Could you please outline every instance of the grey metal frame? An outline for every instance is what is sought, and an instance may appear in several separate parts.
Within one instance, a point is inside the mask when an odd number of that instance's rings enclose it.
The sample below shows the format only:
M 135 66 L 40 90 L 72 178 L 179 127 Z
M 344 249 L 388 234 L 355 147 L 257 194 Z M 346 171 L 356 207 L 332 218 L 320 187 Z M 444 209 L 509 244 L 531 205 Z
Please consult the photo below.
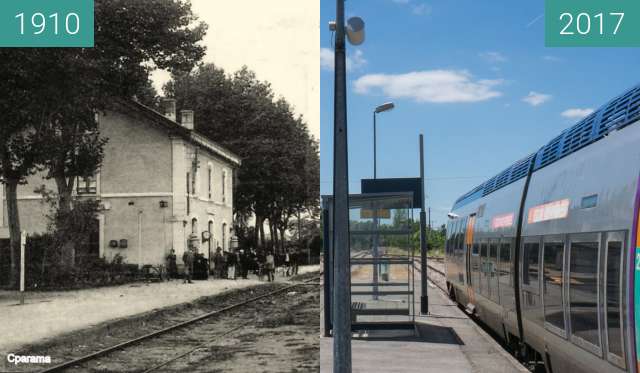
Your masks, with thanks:
M 567 254 L 567 235 L 550 235 L 548 236 L 543 236 L 541 248 L 542 255 L 541 266 L 542 270 L 541 283 L 541 296 L 542 310 L 545 328 L 551 332 L 563 338 L 567 339 L 568 319 L 567 306 L 568 308 L 568 301 L 567 292 L 565 287 L 568 282 L 568 273 L 566 265 L 568 261 Z M 544 272 L 545 268 L 544 263 L 544 257 L 545 243 L 549 242 L 561 242 L 563 245 L 562 279 L 562 300 L 563 318 L 565 327 L 564 330 L 550 323 L 546 319 L 545 297 L 544 286 L 545 286 L 544 279 Z
M 605 341 L 606 348 L 604 350 L 608 361 L 622 369 L 626 369 L 626 363 L 625 348 L 626 350 L 625 337 L 626 327 L 623 317 L 625 285 L 623 281 L 625 270 L 624 261 L 627 241 L 626 231 L 615 231 L 603 233 L 603 258 L 604 258 L 602 271 L 603 287 L 603 300 L 601 303 L 604 308 L 603 313 L 604 335 L 602 339 Z M 621 332 L 620 334 L 622 350 L 622 356 L 617 355 L 609 351 L 608 324 L 608 309 L 607 298 L 608 279 L 607 275 L 608 261 L 608 242 L 621 242 L 620 265 L 620 272 L 618 280 L 620 285 L 619 292 L 619 309 L 617 310 L 619 315 Z
M 522 237 L 520 250 L 520 278 L 521 286 L 522 290 L 540 296 L 541 272 L 541 258 L 542 236 L 531 236 L 527 237 Z M 532 286 L 529 284 L 525 284 L 523 280 L 524 278 L 524 250 L 525 244 L 530 243 L 535 243 L 538 242 L 538 275 L 537 286 Z
M 573 326 L 571 322 L 571 288 L 569 285 L 569 281 L 567 281 L 568 290 L 567 295 L 567 307 L 566 312 L 569 319 L 569 323 L 567 327 L 567 332 L 572 343 L 602 358 L 603 356 L 602 337 L 601 333 L 602 329 L 601 320 L 601 306 L 597 307 L 598 333 L 599 346 L 594 345 L 580 337 L 573 334 Z M 574 242 L 598 242 L 598 261 L 597 266 L 598 270 L 597 281 L 597 302 L 601 304 L 601 292 L 600 288 L 601 270 L 602 235 L 599 231 L 594 233 L 581 233 L 569 234 L 567 239 L 568 253 L 566 268 L 566 272 L 570 280 L 570 272 L 572 244 Z M 588 238 L 596 236 L 596 239 Z

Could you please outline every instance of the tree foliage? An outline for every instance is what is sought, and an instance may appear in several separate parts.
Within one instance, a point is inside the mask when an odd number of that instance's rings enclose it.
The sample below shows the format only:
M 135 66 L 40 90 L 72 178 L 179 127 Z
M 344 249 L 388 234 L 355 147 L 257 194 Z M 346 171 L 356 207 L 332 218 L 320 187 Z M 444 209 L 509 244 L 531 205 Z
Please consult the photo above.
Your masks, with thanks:
M 57 182 L 59 208 L 67 212 L 71 210 L 71 197 L 76 177 L 92 175 L 101 164 L 105 139 L 100 137 L 96 114 L 105 111 L 118 99 L 129 99 L 136 95 L 146 100 L 150 98 L 149 74 L 155 67 L 172 71 L 188 71 L 204 56 L 205 48 L 197 43 L 203 38 L 207 27 L 204 23 L 198 23 L 188 0 L 95 0 L 95 46 L 91 48 L 18 48 L 0 49 L 0 109 L 5 117 L 0 130 L 0 178 L 7 186 L 7 196 L 12 247 L 12 278 L 16 278 L 16 239 L 20 232 L 15 186 L 38 169 Z
M 272 231 L 270 236 L 281 243 L 291 217 L 301 211 L 310 212 L 319 204 L 319 154 L 317 141 L 311 137 L 302 117 L 296 117 L 291 106 L 282 98 L 275 97 L 269 84 L 258 80 L 253 72 L 245 67 L 233 74 L 226 74 L 224 70 L 212 64 L 204 64 L 189 74 L 175 74 L 165 88 L 166 95 L 177 98 L 177 108 L 194 110 L 197 130 L 241 156 L 243 165 L 238 172 L 234 198 L 237 220 L 241 225 L 253 214 L 256 218 L 256 235 L 264 239 L 261 222 L 268 220 Z

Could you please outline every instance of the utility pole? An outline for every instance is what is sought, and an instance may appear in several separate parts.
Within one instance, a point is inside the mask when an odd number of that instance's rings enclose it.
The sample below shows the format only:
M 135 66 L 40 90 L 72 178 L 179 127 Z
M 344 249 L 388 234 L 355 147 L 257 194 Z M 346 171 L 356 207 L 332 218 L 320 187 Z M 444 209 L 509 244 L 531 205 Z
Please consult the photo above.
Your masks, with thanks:
M 421 133 L 419 137 L 420 157 L 420 180 L 422 196 L 420 218 L 420 235 L 421 257 L 421 314 L 428 314 L 428 297 L 427 290 L 428 286 L 427 281 L 427 238 L 425 204 L 425 188 L 424 165 L 423 135 Z
M 350 263 L 349 228 L 349 210 L 347 130 L 346 67 L 344 0 L 336 0 L 336 24 L 334 84 L 334 158 L 333 191 L 334 208 L 333 213 L 334 283 L 332 315 L 333 319 L 333 373 L 352 373 L 351 346 Z

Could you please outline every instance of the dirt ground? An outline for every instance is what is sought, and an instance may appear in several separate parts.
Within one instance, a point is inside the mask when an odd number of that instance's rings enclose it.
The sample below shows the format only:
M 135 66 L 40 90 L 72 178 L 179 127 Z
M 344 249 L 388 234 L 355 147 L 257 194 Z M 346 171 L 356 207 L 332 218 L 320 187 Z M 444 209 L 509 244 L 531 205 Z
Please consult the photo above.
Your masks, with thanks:
M 196 351 L 156 370 L 160 372 L 310 372 L 319 371 L 319 284 L 300 286 L 250 304 L 243 307 L 152 339 L 68 370 L 80 372 L 142 372 L 200 346 Z M 283 283 L 260 285 L 246 289 L 231 291 L 217 296 L 202 298 L 194 302 L 171 307 L 130 318 L 104 324 L 60 337 L 45 344 L 26 347 L 21 353 L 25 355 L 50 355 L 53 361 L 50 366 L 136 337 L 229 305 L 287 286 Z M 39 371 L 48 365 L 8 365 L 5 359 L 3 363 L 5 371 Z M 295 281 L 320 277 L 316 272 L 296 277 Z

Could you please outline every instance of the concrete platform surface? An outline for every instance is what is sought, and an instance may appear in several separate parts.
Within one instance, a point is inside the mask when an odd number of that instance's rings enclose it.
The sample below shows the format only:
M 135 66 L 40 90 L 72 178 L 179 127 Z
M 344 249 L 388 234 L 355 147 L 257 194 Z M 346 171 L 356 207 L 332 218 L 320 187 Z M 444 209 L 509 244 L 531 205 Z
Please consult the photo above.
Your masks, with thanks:
M 387 333 L 370 334 L 365 338 L 354 337 L 352 341 L 352 364 L 354 373 L 369 373 L 378 372 L 383 373 L 444 372 L 448 373 L 489 372 L 495 373 L 528 372 L 523 366 L 477 325 L 436 287 L 431 285 L 428 290 L 430 315 L 416 317 L 418 336 L 399 333 L 394 335 Z M 333 339 L 321 337 L 321 373 L 329 373 L 333 371 L 332 360 Z M 415 294 L 421 294 L 418 287 Z

